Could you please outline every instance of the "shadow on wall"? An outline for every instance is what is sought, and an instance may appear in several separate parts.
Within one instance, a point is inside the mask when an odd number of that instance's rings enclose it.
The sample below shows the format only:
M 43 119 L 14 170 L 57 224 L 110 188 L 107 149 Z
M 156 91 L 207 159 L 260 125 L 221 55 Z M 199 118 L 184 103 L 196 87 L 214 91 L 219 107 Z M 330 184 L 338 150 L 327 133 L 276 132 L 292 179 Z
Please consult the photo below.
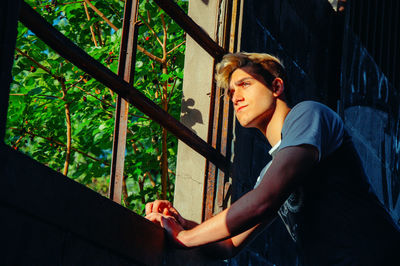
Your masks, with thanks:
M 185 96 L 182 97 L 181 110 L 181 122 L 190 129 L 196 134 L 198 133 L 192 128 L 197 124 L 203 124 L 203 121 L 201 112 L 197 109 L 193 108 L 195 104 L 195 102 L 193 98 L 185 99 Z
M 206 6 L 207 4 L 208 6 L 209 0 L 202 0 L 202 1 Z

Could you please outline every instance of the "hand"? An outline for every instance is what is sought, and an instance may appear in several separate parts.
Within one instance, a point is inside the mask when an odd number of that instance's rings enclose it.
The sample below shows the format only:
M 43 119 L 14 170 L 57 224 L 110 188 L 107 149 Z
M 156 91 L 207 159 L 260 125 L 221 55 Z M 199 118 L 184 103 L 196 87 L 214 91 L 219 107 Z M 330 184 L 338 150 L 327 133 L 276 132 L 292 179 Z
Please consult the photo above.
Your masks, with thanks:
M 178 247 L 187 247 L 178 239 L 180 234 L 184 233 L 184 229 L 181 225 L 174 217 L 165 215 L 158 213 L 153 212 L 144 217 L 154 223 L 158 223 L 162 227 L 168 232 L 168 235 L 172 240 Z
M 155 200 L 157 201 L 147 203 L 145 209 L 146 215 L 146 219 L 149 214 L 153 213 L 157 213 L 162 214 L 165 216 L 170 216 L 174 217 L 177 222 L 183 227 L 185 228 L 186 224 L 186 221 L 173 206 L 172 203 L 166 200 Z

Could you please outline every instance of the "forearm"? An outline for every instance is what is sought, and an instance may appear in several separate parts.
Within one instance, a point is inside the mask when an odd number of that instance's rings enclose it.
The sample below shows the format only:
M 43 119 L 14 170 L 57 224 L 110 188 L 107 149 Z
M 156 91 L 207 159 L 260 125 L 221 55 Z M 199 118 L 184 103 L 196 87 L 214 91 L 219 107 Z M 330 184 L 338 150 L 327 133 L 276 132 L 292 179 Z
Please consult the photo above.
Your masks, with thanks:
M 311 146 L 299 147 L 288 147 L 279 151 L 260 184 L 257 188 L 247 193 L 243 196 L 227 209 L 200 225 L 188 231 L 183 231 L 181 236 L 182 242 L 189 247 L 202 245 L 226 239 L 240 234 L 260 223 L 268 224 L 275 218 L 280 207 L 294 189 L 301 181 L 304 176 L 314 164 L 318 157 L 318 152 Z
M 189 230 L 199 225 L 197 222 L 185 219 L 186 218 L 182 218 L 183 220 L 184 221 L 180 221 L 182 225 L 182 226 L 185 230 Z
M 279 151 L 267 172 L 264 176 L 259 186 L 255 189 L 247 193 L 227 209 L 203 223 L 188 230 L 182 227 L 182 223 L 171 216 L 166 216 L 153 214 L 149 219 L 160 223 L 173 237 L 176 242 L 185 247 L 195 247 L 222 241 L 233 237 L 231 243 L 225 241 L 220 243 L 228 244 L 228 248 L 231 246 L 236 247 L 235 241 L 242 242 L 247 238 L 246 234 L 241 236 L 235 237 L 250 229 L 258 224 L 268 224 L 275 218 L 280 207 L 290 194 L 301 182 L 306 173 L 314 164 L 318 157 L 318 152 L 313 147 L 307 146 L 286 147 Z M 187 224 L 185 228 L 190 228 Z
M 191 229 L 182 231 L 177 235 L 177 240 L 187 247 L 196 247 L 202 245 L 209 244 L 221 240 L 228 238 L 230 236 L 228 231 L 224 222 L 224 218 L 226 215 L 226 209 L 224 211 L 215 216 L 208 220 L 196 226 Z
M 177 238 L 184 246 L 193 247 L 212 243 L 230 238 L 240 234 L 250 229 L 260 223 L 264 223 L 268 224 L 275 216 L 276 213 L 275 208 L 268 209 L 268 203 L 264 203 L 265 199 L 256 200 L 262 192 L 257 189 L 249 192 L 227 209 L 192 229 L 180 232 L 177 236 Z M 261 204 L 264 208 L 260 209 Z M 239 235 L 236 239 L 240 239 Z
M 231 238 L 206 245 L 201 249 L 207 256 L 219 259 L 226 259 L 234 257 L 237 254 L 263 230 L 266 226 L 266 224 L 259 224 L 242 233 Z

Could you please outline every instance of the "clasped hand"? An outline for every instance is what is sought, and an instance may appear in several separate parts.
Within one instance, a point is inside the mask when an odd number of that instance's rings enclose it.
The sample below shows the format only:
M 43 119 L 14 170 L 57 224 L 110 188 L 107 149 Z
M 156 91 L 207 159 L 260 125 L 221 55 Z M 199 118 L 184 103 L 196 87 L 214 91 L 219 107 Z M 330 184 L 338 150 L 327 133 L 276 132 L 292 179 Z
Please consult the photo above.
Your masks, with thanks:
M 180 247 L 186 247 L 179 238 L 184 231 L 186 221 L 173 206 L 169 201 L 165 200 L 155 200 L 157 201 L 146 203 L 146 214 L 145 218 L 149 220 L 154 223 L 158 224 L 162 227 L 165 228 L 172 240 L 176 244 Z

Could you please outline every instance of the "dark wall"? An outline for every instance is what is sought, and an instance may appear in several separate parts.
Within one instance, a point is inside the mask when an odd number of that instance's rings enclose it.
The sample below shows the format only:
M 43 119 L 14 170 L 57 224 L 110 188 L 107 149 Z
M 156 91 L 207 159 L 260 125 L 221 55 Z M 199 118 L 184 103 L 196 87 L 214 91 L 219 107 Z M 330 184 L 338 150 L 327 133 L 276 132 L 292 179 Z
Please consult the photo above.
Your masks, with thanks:
M 0 265 L 121 265 L 156 264 L 162 262 L 164 243 L 164 233 L 162 229 L 127 209 L 41 164 L 4 144 L 0 144 L 0 211 L 2 215 L 0 221 L 0 233 L 2 240 L 0 251 Z
M 361 44 L 359 38 L 346 27 L 345 32 L 346 45 L 343 51 L 341 88 L 342 88 L 341 108 L 341 114 L 347 126 L 353 137 L 354 142 L 363 162 L 366 173 L 375 193 L 391 215 L 396 226 L 400 229 L 400 116 L 400 97 L 399 88 L 394 88 L 391 81 L 385 76 L 377 65 L 374 59 Z
M 381 72 L 370 55 L 360 44 L 357 37 L 349 31 L 344 13 L 336 13 L 327 1 L 319 0 L 305 1 L 283 0 L 271 0 L 265 1 L 249 0 L 244 2 L 241 50 L 248 52 L 266 52 L 277 56 L 283 61 L 288 73 L 289 92 L 292 105 L 307 99 L 317 100 L 326 104 L 341 115 L 352 135 L 373 189 L 390 213 L 394 221 L 400 228 L 400 180 L 399 176 L 400 162 L 400 151 L 399 90 L 392 87 L 391 82 Z M 261 170 L 270 159 L 267 152 L 270 148 L 264 137 L 255 130 L 244 129 L 236 122 L 234 150 L 233 199 L 236 199 L 252 188 Z M 280 220 L 279 218 L 247 248 L 230 263 L 253 264 L 299 265 L 295 248 Z
M 335 14 L 330 4 L 326 1 L 280 1 L 276 0 L 263 1 L 251 0 L 245 1 L 243 13 L 243 27 L 241 42 L 241 50 L 248 52 L 265 52 L 275 55 L 283 61 L 288 73 L 288 86 L 291 104 L 293 105 L 303 100 L 309 99 L 316 100 L 335 106 L 337 99 L 337 90 L 332 93 L 332 88 L 338 88 L 338 82 L 336 78 L 337 61 L 335 56 L 338 52 L 334 34 L 336 33 Z M 256 129 L 244 129 L 236 122 L 234 150 L 233 197 L 234 200 L 253 188 L 260 171 L 271 158 L 268 153 L 270 146 L 263 135 Z M 299 265 L 295 247 L 279 217 L 278 219 L 247 248 L 232 260 L 232 264 L 237 263 L 241 265 L 262 263 L 268 265 Z
M 313 99 L 328 103 L 330 92 L 337 88 L 338 83 L 335 73 L 336 66 L 332 63 L 336 62 L 335 55 L 339 52 L 338 47 L 342 45 L 335 35 L 336 31 L 335 14 L 330 4 L 326 1 L 319 0 L 307 1 L 281 1 L 275 0 L 261 1 L 253 0 L 244 2 L 243 29 L 241 43 L 241 50 L 249 52 L 267 52 L 280 58 L 287 70 L 289 82 L 288 87 L 292 105 L 306 99 Z

